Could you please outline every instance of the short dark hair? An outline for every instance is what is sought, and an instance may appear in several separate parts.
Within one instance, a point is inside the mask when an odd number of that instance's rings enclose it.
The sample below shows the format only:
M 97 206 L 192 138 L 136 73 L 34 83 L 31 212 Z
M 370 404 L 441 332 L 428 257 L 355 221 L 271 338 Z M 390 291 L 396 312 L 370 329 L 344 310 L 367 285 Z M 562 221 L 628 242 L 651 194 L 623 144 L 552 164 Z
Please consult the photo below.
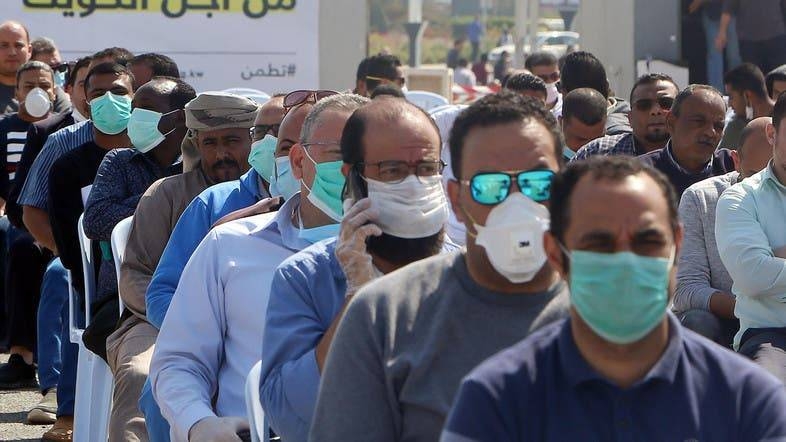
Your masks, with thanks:
M 364 150 L 363 139 L 372 110 L 374 111 L 380 101 L 385 100 L 385 117 L 392 122 L 397 121 L 403 113 L 409 111 L 423 115 L 433 128 L 440 140 L 439 142 L 441 147 L 441 138 L 439 129 L 434 121 L 429 114 L 417 106 L 406 100 L 398 99 L 383 98 L 374 101 L 359 108 L 354 111 L 347 121 L 342 132 L 341 143 L 342 162 L 353 165 L 363 162 L 365 155 Z
M 676 194 L 671 184 L 664 174 L 655 169 L 644 164 L 634 157 L 620 156 L 611 156 L 603 157 L 597 156 L 584 161 L 572 162 L 555 176 L 551 186 L 549 210 L 550 214 L 550 231 L 557 240 L 564 243 L 564 235 L 571 220 L 569 214 L 572 194 L 578 182 L 586 175 L 590 174 L 593 179 L 598 180 L 605 179 L 617 182 L 634 175 L 645 174 L 650 177 L 656 182 L 661 193 L 666 200 L 669 212 L 669 219 L 673 232 L 677 230 L 679 225 Z
M 786 81 L 786 64 L 780 66 L 776 68 L 771 71 L 766 75 L 765 80 L 768 95 L 772 95 L 775 81 Z
M 112 58 L 114 62 L 123 66 L 126 66 L 134 56 L 130 51 L 124 48 L 116 47 L 110 47 L 97 52 L 91 56 L 93 59 Z
M 30 42 L 31 48 L 31 59 L 36 57 L 42 54 L 53 54 L 57 49 L 53 40 L 49 38 L 45 37 L 39 37 Z
M 552 53 L 547 51 L 539 51 L 533 53 L 526 58 L 525 63 L 525 69 L 532 71 L 532 68 L 539 66 L 550 66 L 558 64 L 558 60 L 556 56 Z
M 590 88 L 580 88 L 572 91 L 563 97 L 562 115 L 563 120 L 574 118 L 586 125 L 594 125 L 600 123 L 607 115 L 607 101 L 600 92 Z
M 33 70 L 42 70 L 49 73 L 52 79 L 54 87 L 54 73 L 51 67 L 47 64 L 43 62 L 39 61 L 28 61 L 22 65 L 17 69 L 16 76 L 16 82 L 17 88 L 19 85 L 19 81 L 22 73 Z
M 488 53 L 482 53 L 480 56 L 480 62 L 484 63 L 488 62 Z
M 579 51 L 568 54 L 565 58 L 564 64 L 561 69 L 561 77 L 560 82 L 563 93 L 568 93 L 573 90 L 583 87 L 588 87 L 597 90 L 607 99 L 610 94 L 608 81 L 605 68 L 598 58 L 586 51 Z
M 72 87 L 72 88 L 76 86 L 76 79 L 79 71 L 87 68 L 92 60 L 92 56 L 88 56 L 78 59 L 75 64 L 68 70 L 67 76 L 65 81 L 65 85 Z
M 641 86 L 655 84 L 660 81 L 665 81 L 673 84 L 678 91 L 680 90 L 678 85 L 672 77 L 668 75 L 660 73 L 651 73 L 640 76 L 632 87 L 630 95 L 630 101 L 633 105 L 633 96 L 636 89 Z
M 758 97 L 767 97 L 767 92 L 764 75 L 757 65 L 750 63 L 744 63 L 727 72 L 724 77 L 724 83 L 733 89 L 740 92 L 749 91 L 753 93 Z
M 503 88 L 514 92 L 533 91 L 541 92 L 547 97 L 547 90 L 545 82 L 541 79 L 531 74 L 524 72 L 518 72 L 510 75 L 506 78 Z
M 773 124 L 777 130 L 779 127 L 783 118 L 786 117 L 786 94 L 782 93 L 776 101 L 773 111 L 773 117 L 772 115 Z
M 504 90 L 496 94 L 487 95 L 476 101 L 458 115 L 451 129 L 449 141 L 453 174 L 457 179 L 461 179 L 463 151 L 466 137 L 472 129 L 479 127 L 490 127 L 515 122 L 535 121 L 541 124 L 548 130 L 555 145 L 555 156 L 560 164 L 562 163 L 562 154 L 563 148 L 562 135 L 558 128 L 556 120 L 552 113 L 546 109 L 541 101 L 531 97 L 525 97 L 510 91 Z
M 184 109 L 187 103 L 196 98 L 196 92 L 193 87 L 178 77 L 162 76 L 156 76 L 151 79 L 150 83 L 165 82 L 171 82 L 175 84 L 174 86 L 169 94 L 169 104 L 171 109 Z
M 458 66 L 462 66 L 462 67 L 470 65 L 468 59 L 464 58 L 460 58 L 457 63 Z
M 135 56 L 131 59 L 128 64 L 145 64 L 151 69 L 153 77 L 159 76 L 163 76 L 176 78 L 180 78 L 180 71 L 175 61 L 166 55 L 155 53 L 146 53 Z
M 365 78 L 367 74 L 368 57 L 361 60 L 361 61 L 358 65 L 356 73 L 356 80 L 361 80 L 365 81 Z
M 86 94 L 89 88 L 89 83 L 92 77 L 96 75 L 111 74 L 122 76 L 127 75 L 133 84 L 134 76 L 127 67 L 118 63 L 106 62 L 94 66 L 88 73 L 85 79 L 84 88 Z
M 367 78 L 370 76 L 380 78 L 388 79 L 392 81 L 396 80 L 398 75 L 396 69 L 402 65 L 398 57 L 388 54 L 379 54 L 368 58 L 366 69 L 366 86 L 369 92 L 370 92 L 381 83 L 379 80 L 371 80 Z
M 386 97 L 405 98 L 405 95 L 401 89 L 397 86 L 393 84 L 385 84 L 375 87 L 371 94 L 369 98 L 373 99 L 381 96 Z
M 673 103 L 670 111 L 674 116 L 679 117 L 681 112 L 681 108 L 686 100 L 691 96 L 700 91 L 706 91 L 717 94 L 721 99 L 723 96 L 719 91 L 710 85 L 700 84 L 691 84 L 677 94 Z

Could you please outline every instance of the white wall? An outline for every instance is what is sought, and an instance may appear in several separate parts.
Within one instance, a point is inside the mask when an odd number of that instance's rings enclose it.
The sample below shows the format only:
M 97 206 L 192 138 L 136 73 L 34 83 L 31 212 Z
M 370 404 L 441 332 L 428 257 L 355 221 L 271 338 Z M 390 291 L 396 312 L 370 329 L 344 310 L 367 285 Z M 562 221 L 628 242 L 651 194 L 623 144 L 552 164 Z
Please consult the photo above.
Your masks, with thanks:
M 366 55 L 369 14 L 368 2 L 364 0 L 321 0 L 320 5 L 320 39 L 319 44 L 320 64 L 320 87 L 324 89 L 344 90 L 354 88 L 356 71 L 359 63 Z

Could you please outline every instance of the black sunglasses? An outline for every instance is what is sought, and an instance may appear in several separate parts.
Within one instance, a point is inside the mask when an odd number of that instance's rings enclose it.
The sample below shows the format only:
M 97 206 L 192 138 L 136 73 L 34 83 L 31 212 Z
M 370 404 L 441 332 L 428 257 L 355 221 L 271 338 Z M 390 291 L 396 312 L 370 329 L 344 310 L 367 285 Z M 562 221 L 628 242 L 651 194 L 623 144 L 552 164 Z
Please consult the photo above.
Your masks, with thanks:
M 647 111 L 651 110 L 656 103 L 657 103 L 662 110 L 670 110 L 675 100 L 673 97 L 661 96 L 656 99 L 652 99 L 648 98 L 637 100 L 634 104 L 635 108 L 639 111 Z

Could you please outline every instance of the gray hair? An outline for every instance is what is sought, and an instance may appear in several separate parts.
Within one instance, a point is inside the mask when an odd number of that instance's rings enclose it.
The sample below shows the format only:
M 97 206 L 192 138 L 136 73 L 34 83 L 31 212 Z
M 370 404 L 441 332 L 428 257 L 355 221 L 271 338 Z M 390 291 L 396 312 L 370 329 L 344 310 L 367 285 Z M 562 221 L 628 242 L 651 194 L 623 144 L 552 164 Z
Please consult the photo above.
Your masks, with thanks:
M 32 49 L 31 54 L 31 58 L 35 58 L 37 55 L 44 54 L 53 54 L 57 49 L 55 43 L 52 39 L 45 37 L 39 37 L 30 42 Z
M 318 125 L 322 114 L 327 111 L 352 113 L 359 108 L 370 102 L 369 98 L 354 94 L 338 94 L 323 99 L 317 102 L 309 112 L 304 121 L 300 136 L 300 141 L 305 142 L 310 141 L 313 132 Z

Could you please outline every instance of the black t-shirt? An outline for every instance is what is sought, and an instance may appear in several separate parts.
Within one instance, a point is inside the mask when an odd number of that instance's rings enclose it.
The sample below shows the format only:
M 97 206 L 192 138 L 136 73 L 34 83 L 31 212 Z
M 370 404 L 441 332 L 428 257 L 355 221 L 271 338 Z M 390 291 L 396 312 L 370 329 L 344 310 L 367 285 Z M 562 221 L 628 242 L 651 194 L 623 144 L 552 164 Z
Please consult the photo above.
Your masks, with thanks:
M 15 100 L 15 86 L 9 86 L 4 84 L 0 84 L 0 115 L 12 113 L 18 111 L 18 104 Z
M 52 166 L 49 176 L 49 189 L 48 212 L 54 238 L 63 265 L 70 271 L 75 286 L 80 289 L 83 285 L 83 278 L 81 256 L 77 228 L 78 220 L 84 209 L 82 191 L 92 185 L 100 164 L 108 150 L 102 148 L 93 142 L 88 142 L 60 157 Z M 101 256 L 95 241 L 94 256 Z
M 711 177 L 722 175 L 735 170 L 730 150 L 722 148 L 716 150 L 712 158 L 707 166 L 703 171 L 696 173 L 689 173 L 680 167 L 676 162 L 671 152 L 671 143 L 669 142 L 667 147 L 653 151 L 638 157 L 643 162 L 660 171 L 668 178 L 675 190 L 678 202 L 686 189 L 693 184 Z
M 27 132 L 31 123 L 25 121 L 20 118 L 17 113 L 11 113 L 0 119 L 0 197 L 7 200 L 11 181 L 13 181 L 17 166 L 21 158 L 24 148 L 27 136 Z

